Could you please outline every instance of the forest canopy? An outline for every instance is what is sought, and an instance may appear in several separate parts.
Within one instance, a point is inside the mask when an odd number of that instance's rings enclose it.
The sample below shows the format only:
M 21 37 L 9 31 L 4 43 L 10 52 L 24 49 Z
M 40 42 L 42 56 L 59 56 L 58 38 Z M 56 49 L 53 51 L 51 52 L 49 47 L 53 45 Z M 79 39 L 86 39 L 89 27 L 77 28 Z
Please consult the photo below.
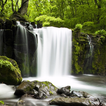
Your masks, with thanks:
M 70 28 L 74 28 L 76 24 L 82 24 L 82 26 L 85 22 L 89 22 L 94 23 L 94 31 L 97 30 L 104 29 L 106 30 L 106 10 L 106 0 L 0 0 L 0 17 L 4 19 L 5 18 L 9 18 L 12 14 L 17 13 L 19 13 L 25 17 L 28 21 L 32 22 L 36 22 L 36 20 L 35 19 L 40 16 L 45 15 L 49 17 L 51 17 L 55 19 L 57 18 L 62 20 L 65 23 L 60 25 L 66 27 Z M 50 23 L 48 22 L 47 22 L 48 24 Z

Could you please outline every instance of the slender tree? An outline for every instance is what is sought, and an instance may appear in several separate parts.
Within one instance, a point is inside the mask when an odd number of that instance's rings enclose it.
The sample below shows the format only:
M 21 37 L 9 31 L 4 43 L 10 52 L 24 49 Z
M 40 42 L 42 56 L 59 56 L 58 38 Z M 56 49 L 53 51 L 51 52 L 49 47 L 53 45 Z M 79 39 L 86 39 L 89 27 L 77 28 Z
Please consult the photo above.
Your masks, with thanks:
M 28 12 L 27 11 L 29 0 L 22 0 L 21 5 L 21 6 L 18 11 L 20 14 L 24 15 Z

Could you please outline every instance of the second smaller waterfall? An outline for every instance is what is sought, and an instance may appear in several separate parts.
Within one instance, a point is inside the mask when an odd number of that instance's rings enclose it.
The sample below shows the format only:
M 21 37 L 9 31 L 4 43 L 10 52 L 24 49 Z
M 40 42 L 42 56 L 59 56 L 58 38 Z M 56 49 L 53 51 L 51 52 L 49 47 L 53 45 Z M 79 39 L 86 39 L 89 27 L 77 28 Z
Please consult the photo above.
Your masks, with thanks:
M 89 48 L 87 53 L 86 56 L 84 68 L 86 74 L 89 73 L 91 73 L 92 67 L 92 61 L 93 57 L 94 45 L 93 45 L 91 37 L 88 35 L 87 36 L 88 42 L 89 44 Z
M 89 50 L 91 57 L 93 55 L 94 45 L 92 44 L 92 40 L 90 36 L 88 35 L 87 34 L 88 43 L 89 41 L 90 50 Z

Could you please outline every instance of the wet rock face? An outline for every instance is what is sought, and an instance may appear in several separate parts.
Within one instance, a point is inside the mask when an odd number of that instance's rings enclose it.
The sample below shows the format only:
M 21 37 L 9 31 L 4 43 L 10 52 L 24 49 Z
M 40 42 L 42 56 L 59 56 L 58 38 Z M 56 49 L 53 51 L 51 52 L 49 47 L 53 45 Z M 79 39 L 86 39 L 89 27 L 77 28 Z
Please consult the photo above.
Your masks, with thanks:
M 67 87 L 63 87 L 57 90 L 57 94 L 66 96 L 70 96 L 70 90 L 71 90 L 70 86 L 65 86 Z
M 4 51 L 3 52 L 5 53 L 2 53 L 8 57 L 12 58 L 14 54 L 14 48 L 13 50 L 14 46 L 14 42 L 13 31 L 9 29 L 5 29 L 4 31 L 3 38 L 3 45 Z
M 37 43 L 37 35 L 34 35 L 33 30 L 33 26 L 28 22 L 20 22 L 23 23 L 23 29 L 25 29 L 24 31 L 22 30 L 23 32 L 16 33 L 18 32 L 18 28 L 20 27 L 15 19 L 9 20 L 8 18 L 4 23 L 4 21 L 0 19 L 0 28 L 2 32 L 0 35 L 2 38 L 2 42 L 0 42 L 0 55 L 3 55 L 13 59 L 16 60 L 22 73 L 22 75 L 23 77 L 36 76 L 36 71 L 37 68 L 36 63 L 37 65 L 36 61 Z M 27 39 L 24 39 L 24 41 L 22 40 L 23 36 L 26 36 Z M 18 39 L 18 43 L 16 42 Z M 27 44 L 24 43 L 28 42 L 27 43 Z M 34 69 L 35 71 L 33 71 Z M 26 53 L 27 52 L 29 53 Z

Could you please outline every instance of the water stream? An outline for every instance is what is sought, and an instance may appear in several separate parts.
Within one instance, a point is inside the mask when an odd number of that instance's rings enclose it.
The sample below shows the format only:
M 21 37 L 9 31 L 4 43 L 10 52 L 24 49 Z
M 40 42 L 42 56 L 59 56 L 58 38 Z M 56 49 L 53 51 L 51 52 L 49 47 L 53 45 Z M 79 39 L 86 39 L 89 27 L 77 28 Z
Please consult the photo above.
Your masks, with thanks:
M 22 75 L 24 74 L 24 76 L 28 76 L 29 74 L 27 70 L 28 69 L 29 71 L 29 64 L 28 49 L 28 39 L 27 30 L 24 26 L 19 23 L 21 22 L 16 22 L 18 23 L 17 28 L 17 30 L 15 40 L 14 47 L 15 45 L 14 53 L 15 51 L 15 61 L 19 55 L 20 53 L 20 58 L 23 58 L 22 64 L 23 63 L 25 67 L 22 67 L 21 65 Z M 19 52 L 20 51 L 22 52 Z
M 83 91 L 88 92 L 88 93 L 101 99 L 104 98 L 106 98 L 106 79 L 105 77 L 90 75 L 73 76 L 72 76 L 68 75 L 67 76 L 59 77 L 58 76 L 54 77 L 35 77 L 23 78 L 23 80 L 29 80 L 31 81 L 36 80 L 43 81 L 47 81 L 47 80 L 51 82 L 56 86 L 60 88 L 61 87 L 69 85 L 71 86 L 71 91 Z M 14 94 L 15 88 L 14 90 L 13 86 L 8 86 L 4 84 L 0 84 L 0 100 L 6 101 L 8 103 L 12 103 L 16 104 L 18 102 L 19 98 L 15 98 Z M 29 106 L 51 106 L 49 105 L 48 105 L 46 101 L 50 100 L 48 99 L 39 100 L 37 99 L 27 98 L 25 99 L 26 103 L 31 103 L 31 105 L 26 105 Z M 15 104 L 14 106 L 16 106 Z

